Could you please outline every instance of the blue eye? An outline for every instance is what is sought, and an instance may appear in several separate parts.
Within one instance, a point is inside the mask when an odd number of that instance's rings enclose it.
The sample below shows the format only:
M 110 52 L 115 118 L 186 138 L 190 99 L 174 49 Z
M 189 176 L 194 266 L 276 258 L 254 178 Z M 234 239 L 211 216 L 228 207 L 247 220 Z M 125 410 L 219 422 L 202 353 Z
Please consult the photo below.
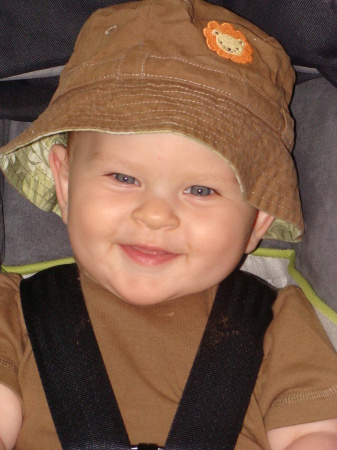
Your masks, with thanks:
M 203 196 L 208 196 L 215 193 L 216 192 L 212 189 L 204 186 L 200 186 L 197 185 L 193 186 L 192 186 L 185 191 L 185 193 L 200 197 Z
M 118 181 L 124 184 L 139 184 L 137 180 L 133 177 L 128 175 L 117 173 L 112 174 L 112 176 Z

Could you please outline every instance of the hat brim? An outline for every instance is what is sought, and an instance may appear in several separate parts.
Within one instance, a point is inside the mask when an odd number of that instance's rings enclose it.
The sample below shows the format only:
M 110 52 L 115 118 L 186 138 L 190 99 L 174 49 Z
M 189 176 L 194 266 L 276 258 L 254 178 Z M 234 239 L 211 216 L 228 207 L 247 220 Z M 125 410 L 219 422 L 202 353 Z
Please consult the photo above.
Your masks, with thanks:
M 46 111 L 24 132 L 1 150 L 0 165 L 7 178 L 18 190 L 42 210 L 59 212 L 53 181 L 48 163 L 49 148 L 58 141 L 66 146 L 66 132 L 74 130 L 88 130 L 115 133 L 175 132 L 199 141 L 228 161 L 235 171 L 245 199 L 256 208 L 267 212 L 277 218 L 265 237 L 293 242 L 299 240 L 303 230 L 303 223 L 297 184 L 297 175 L 289 152 L 278 131 L 230 98 L 218 95 L 199 87 L 168 80 L 144 79 L 98 81 L 82 88 L 71 90 L 54 99 Z

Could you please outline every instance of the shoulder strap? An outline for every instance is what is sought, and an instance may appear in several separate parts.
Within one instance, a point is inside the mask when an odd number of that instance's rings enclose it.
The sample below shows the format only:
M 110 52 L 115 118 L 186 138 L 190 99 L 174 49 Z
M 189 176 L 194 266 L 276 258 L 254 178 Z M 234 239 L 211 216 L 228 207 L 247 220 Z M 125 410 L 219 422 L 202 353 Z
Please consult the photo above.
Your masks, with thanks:
M 266 330 L 272 319 L 272 306 L 277 295 L 277 291 L 264 281 L 253 275 L 240 271 L 235 271 L 219 285 L 219 286 L 206 328 L 176 414 L 165 446 L 166 450 L 193 450 L 234 449 L 240 432 L 263 358 L 263 340 Z
M 30 278 L 23 280 L 20 285 L 21 300 L 25 321 L 51 414 L 63 449 L 110 450 L 125 450 L 131 447 L 125 428 L 101 355 L 88 314 L 81 288 L 76 265 L 72 264 L 45 270 Z
M 110 383 L 90 321 L 81 289 L 77 268 L 74 264 L 49 269 L 21 282 L 20 288 L 24 317 L 42 382 L 58 435 L 63 449 L 104 449 L 126 450 L 132 448 Z M 256 380 L 263 356 L 263 337 L 272 317 L 272 305 L 277 292 L 257 277 L 236 270 L 220 284 L 201 343 L 166 442 L 165 450 L 213 450 L 217 448 L 229 450 L 234 449 Z M 140 444 L 137 448 L 158 449 L 152 444 Z

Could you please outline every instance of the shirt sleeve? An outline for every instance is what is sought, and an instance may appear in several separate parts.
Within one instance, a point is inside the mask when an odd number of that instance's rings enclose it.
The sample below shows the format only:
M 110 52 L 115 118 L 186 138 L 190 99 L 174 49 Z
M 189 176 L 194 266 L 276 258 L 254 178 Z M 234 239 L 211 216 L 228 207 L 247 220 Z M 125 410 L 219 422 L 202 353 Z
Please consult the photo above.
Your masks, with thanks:
M 20 362 L 23 356 L 27 341 L 27 336 L 24 330 L 22 313 L 21 312 L 19 286 L 21 279 L 20 275 L 12 274 L 0 274 L 0 383 L 5 385 L 14 391 L 21 399 L 21 394 L 18 375 Z
M 287 426 L 318 421 L 337 417 L 337 355 L 331 343 L 319 321 L 311 305 L 301 290 L 293 286 L 281 290 L 274 306 L 274 318 L 265 336 L 264 347 L 265 356 L 261 368 L 256 387 L 256 392 L 260 408 L 264 421 L 266 430 Z

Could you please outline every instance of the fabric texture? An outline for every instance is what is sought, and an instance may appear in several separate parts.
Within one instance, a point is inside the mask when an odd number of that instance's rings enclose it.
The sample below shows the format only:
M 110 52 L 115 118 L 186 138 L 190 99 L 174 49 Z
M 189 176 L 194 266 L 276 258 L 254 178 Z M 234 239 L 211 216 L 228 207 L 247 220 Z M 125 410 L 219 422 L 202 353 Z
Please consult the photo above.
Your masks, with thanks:
M 258 0 L 210 0 L 214 3 L 230 9 L 251 21 L 279 40 L 291 57 L 293 64 L 310 68 L 315 68 L 332 83 L 337 87 L 337 6 L 335 0 L 319 0 L 315 1 L 305 0 L 262 1 Z
M 66 227 L 59 216 L 42 211 L 22 196 L 4 179 L 2 194 L 4 214 L 3 220 L 4 242 L 4 247 L 2 265 L 19 266 L 36 262 L 49 261 L 73 256 L 69 241 Z
M 0 96 L 1 100 L 0 105 L 0 119 L 4 120 L 27 121 L 31 121 L 38 117 L 45 109 L 57 87 L 59 81 L 59 77 L 52 77 L 40 79 L 38 78 L 27 80 L 3 81 L 0 80 Z
M 85 129 L 116 133 L 161 132 L 176 132 L 197 140 L 216 152 L 232 165 L 236 173 L 245 199 L 257 208 L 268 212 L 277 218 L 268 231 L 270 237 L 293 241 L 300 239 L 303 226 L 297 184 L 297 176 L 290 154 L 293 143 L 293 123 L 287 107 L 291 97 L 294 77 L 289 58 L 278 43 L 253 25 L 227 10 L 200 0 L 153 1 L 145 0 L 98 10 L 84 26 L 77 40 L 74 53 L 62 73 L 59 87 L 48 108 L 31 127 L 2 149 L 1 168 L 16 188 L 42 209 L 58 211 L 53 184 L 48 168 L 47 159 L 50 146 L 57 140 L 66 138 L 61 132 Z M 234 31 L 223 32 L 223 23 L 229 23 Z M 162 33 L 166 36 L 165 47 L 158 38 Z M 212 39 L 220 51 L 213 51 Z M 130 29 L 137 31 L 130 40 Z M 246 49 L 250 56 L 246 58 Z
M 60 218 L 54 214 L 44 212 L 38 208 L 17 192 L 0 173 L 1 184 L 0 189 L 0 242 L 2 242 L 1 265 L 20 266 L 40 262 L 55 260 L 72 256 L 72 251 L 70 246 L 66 227 Z M 0 144 L 3 145 L 13 139 L 32 124 L 29 122 L 4 120 L 0 122 Z
M 336 236 L 337 210 L 336 206 L 337 186 L 336 168 L 337 164 L 337 89 L 323 79 L 317 79 L 299 86 L 296 90 L 292 104 L 292 109 L 295 117 L 302 117 L 297 122 L 296 131 L 297 135 L 295 150 L 295 156 L 299 174 L 299 182 L 306 229 L 303 242 L 295 246 L 297 267 L 314 288 L 317 294 L 337 311 L 336 290 L 336 263 L 337 241 Z
M 157 442 L 158 446 L 164 443 L 194 358 L 214 299 L 215 289 L 150 307 L 137 307 L 121 301 L 110 294 L 93 280 L 82 274 L 81 282 L 89 313 L 102 354 L 131 442 Z M 336 355 L 327 337 L 308 302 L 300 291 L 293 286 L 281 290 L 274 307 L 274 319 L 266 334 L 264 345 L 264 359 L 237 446 L 237 450 L 269 450 L 265 430 L 305 422 L 327 419 L 337 415 L 337 378 Z M 21 400 L 24 408 L 24 422 L 15 450 L 61 450 L 44 395 L 27 335 L 20 306 L 19 289 L 20 276 L 14 275 L 1 275 L 0 328 L 0 380 L 15 391 Z
M 336 234 L 337 212 L 336 206 L 337 184 L 336 170 L 337 160 L 336 146 L 337 140 L 337 89 L 324 79 L 315 79 L 296 86 L 291 105 L 291 110 L 296 120 L 296 139 L 293 153 L 298 172 L 305 227 L 305 231 L 302 242 L 295 245 L 283 242 L 267 240 L 261 242 L 262 247 L 277 248 L 293 248 L 296 252 L 296 267 L 308 281 L 319 297 L 335 310 L 337 309 L 336 291 L 337 287 L 336 270 L 336 258 L 337 246 Z M 337 330 L 334 333 L 337 340 Z
M 96 0 L 78 3 L 60 0 L 56 3 L 51 0 L 38 0 L 23 4 L 16 1 L 4 0 L 1 6 L 0 49 L 0 79 L 37 70 L 56 67 L 67 62 L 73 49 L 76 37 L 85 20 L 97 9 L 127 1 L 125 0 Z M 317 70 L 337 87 L 337 73 L 336 48 L 337 22 L 336 6 L 334 0 L 321 0 L 313 2 L 306 0 L 289 0 L 264 2 L 260 0 L 211 0 L 210 2 L 228 8 L 256 24 L 278 40 L 284 47 L 291 58 L 293 64 L 309 69 Z M 41 79 L 36 80 L 4 81 L 0 83 L 0 118 L 34 121 L 47 106 L 58 84 L 58 76 L 55 80 Z M 298 73 L 297 83 L 318 75 Z
M 73 48 L 78 33 L 82 25 L 95 10 L 114 4 L 123 3 L 129 0 L 93 0 L 89 2 L 70 2 L 66 0 L 60 0 L 56 3 L 50 0 L 39 0 L 23 3 L 17 1 L 5 0 L 1 4 L 0 33 L 0 119 L 7 119 L 19 121 L 33 121 L 44 111 L 51 99 L 58 85 L 59 77 L 53 76 L 46 78 L 20 79 L 20 75 L 38 70 L 52 68 L 65 64 L 68 60 Z M 5 80 L 16 75 L 18 80 Z
M 4 0 L 1 5 L 0 50 L 1 55 L 0 62 L 0 79 L 27 72 L 62 65 L 67 61 L 74 45 L 76 37 L 82 25 L 92 13 L 98 9 L 115 4 L 128 2 L 125 0 L 93 0 L 79 3 L 60 0 L 56 3 L 50 0 L 36 0 L 32 3 L 28 2 L 24 3 L 8 0 Z

